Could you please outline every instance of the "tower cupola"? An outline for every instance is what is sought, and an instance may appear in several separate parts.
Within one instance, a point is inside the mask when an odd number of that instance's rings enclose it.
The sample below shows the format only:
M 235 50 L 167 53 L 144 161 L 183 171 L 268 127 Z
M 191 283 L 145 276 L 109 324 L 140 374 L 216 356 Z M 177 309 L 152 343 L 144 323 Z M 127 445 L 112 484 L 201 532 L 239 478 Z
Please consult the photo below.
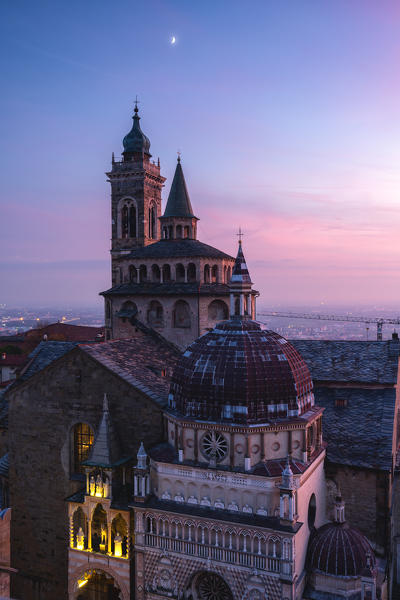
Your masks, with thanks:
M 125 161 L 131 160 L 138 155 L 147 155 L 147 157 L 151 157 L 150 150 L 150 141 L 146 135 L 142 131 L 140 125 L 140 118 L 138 114 L 138 108 L 137 103 L 135 105 L 133 119 L 133 126 L 129 133 L 124 137 L 123 142 L 124 151 L 122 153 Z
M 245 258 L 243 253 L 241 237 L 242 233 L 239 229 L 239 246 L 229 285 L 230 289 L 230 314 L 231 318 L 251 319 L 255 319 L 255 299 L 252 293 L 252 284 Z
M 180 156 L 178 156 L 177 164 L 169 195 L 164 213 L 160 218 L 162 230 L 162 239 L 196 239 L 196 224 L 198 219 L 194 214 L 186 184 L 182 168 Z

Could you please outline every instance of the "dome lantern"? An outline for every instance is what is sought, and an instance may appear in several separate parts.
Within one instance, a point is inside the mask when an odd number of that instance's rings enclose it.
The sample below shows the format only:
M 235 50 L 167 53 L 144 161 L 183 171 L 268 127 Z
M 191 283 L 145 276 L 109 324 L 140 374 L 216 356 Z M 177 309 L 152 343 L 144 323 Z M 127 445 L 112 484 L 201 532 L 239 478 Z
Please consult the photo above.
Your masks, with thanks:
M 124 161 L 132 160 L 137 156 L 142 156 L 146 155 L 149 159 L 151 157 L 150 150 L 150 140 L 142 131 L 140 125 L 140 118 L 138 114 L 139 108 L 138 110 L 137 101 L 135 104 L 132 129 L 130 131 L 123 139 L 123 145 L 124 149 L 123 153 Z

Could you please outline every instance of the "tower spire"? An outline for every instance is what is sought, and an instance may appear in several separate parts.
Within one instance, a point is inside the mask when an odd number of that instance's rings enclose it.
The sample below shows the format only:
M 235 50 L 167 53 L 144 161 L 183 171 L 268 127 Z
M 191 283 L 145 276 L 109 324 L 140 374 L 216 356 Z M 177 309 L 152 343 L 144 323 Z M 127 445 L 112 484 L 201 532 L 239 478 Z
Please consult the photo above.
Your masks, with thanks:
M 162 235 L 163 239 L 176 239 L 183 238 L 196 239 L 196 223 L 198 219 L 194 214 L 186 184 L 181 163 L 181 154 L 178 150 L 177 162 L 175 172 L 163 217 L 160 218 L 162 227 Z
M 230 314 L 231 318 L 240 318 L 242 319 L 255 318 L 255 306 L 252 293 L 252 283 L 242 248 L 242 238 L 244 234 L 239 227 L 238 240 L 238 250 L 233 269 L 231 279 L 229 283 L 230 291 Z

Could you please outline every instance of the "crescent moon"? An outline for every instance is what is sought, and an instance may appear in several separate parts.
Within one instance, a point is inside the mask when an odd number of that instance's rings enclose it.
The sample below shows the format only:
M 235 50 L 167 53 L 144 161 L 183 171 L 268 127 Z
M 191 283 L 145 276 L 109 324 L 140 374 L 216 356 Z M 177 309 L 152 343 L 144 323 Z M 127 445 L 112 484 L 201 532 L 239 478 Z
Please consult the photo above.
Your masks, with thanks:
M 171 45 L 174 45 L 176 42 L 176 38 L 177 37 L 173 36 L 171 38 Z

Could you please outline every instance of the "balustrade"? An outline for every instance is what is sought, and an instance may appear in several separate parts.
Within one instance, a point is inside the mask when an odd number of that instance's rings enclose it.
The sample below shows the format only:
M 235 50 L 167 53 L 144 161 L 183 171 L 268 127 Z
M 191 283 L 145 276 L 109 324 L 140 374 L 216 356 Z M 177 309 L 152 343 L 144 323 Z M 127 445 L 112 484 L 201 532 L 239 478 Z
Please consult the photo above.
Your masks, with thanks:
M 228 548 L 214 544 L 203 543 L 187 540 L 178 539 L 167 535 L 158 535 L 154 533 L 145 533 L 145 544 L 148 546 L 199 557 L 228 563 L 235 564 L 290 576 L 292 572 L 292 565 L 290 560 L 285 560 L 279 557 L 264 555 L 250 551 Z

